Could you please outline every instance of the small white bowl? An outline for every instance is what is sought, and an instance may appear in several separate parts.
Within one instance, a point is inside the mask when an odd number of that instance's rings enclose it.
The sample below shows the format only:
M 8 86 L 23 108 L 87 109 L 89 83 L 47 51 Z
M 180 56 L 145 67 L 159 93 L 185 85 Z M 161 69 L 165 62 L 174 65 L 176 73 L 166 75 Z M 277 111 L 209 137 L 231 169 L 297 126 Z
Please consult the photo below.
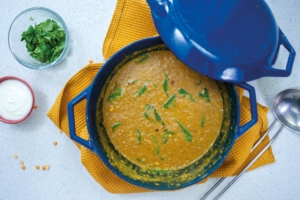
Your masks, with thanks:
M 6 81 L 9 80 L 15 80 L 20 82 L 26 85 L 24 86 L 27 87 L 29 90 L 31 94 L 31 98 L 33 98 L 29 100 L 32 100 L 31 106 L 27 113 L 26 113 L 21 117 L 18 119 L 13 119 L 15 120 L 10 119 L 6 119 L 0 115 L 0 121 L 4 122 L 5 123 L 11 124 L 15 124 L 23 121 L 30 115 L 34 107 L 35 101 L 34 93 L 32 89 L 29 84 L 25 81 L 17 77 L 11 76 L 0 77 L 0 85 Z M 2 97 L 3 98 L 4 97 L 0 96 L 0 101 Z

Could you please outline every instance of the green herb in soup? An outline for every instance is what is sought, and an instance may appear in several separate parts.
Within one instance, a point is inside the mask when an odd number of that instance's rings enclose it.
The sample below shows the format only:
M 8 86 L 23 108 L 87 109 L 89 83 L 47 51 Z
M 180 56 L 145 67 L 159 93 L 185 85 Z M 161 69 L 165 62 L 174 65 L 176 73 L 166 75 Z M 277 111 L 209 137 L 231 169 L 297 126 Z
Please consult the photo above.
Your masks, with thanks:
M 153 142 L 155 145 L 155 149 L 154 154 L 155 156 L 159 154 L 160 152 L 160 148 L 158 143 L 155 137 L 155 136 L 152 135 L 150 136 L 153 141 Z
M 137 134 L 138 144 L 140 144 L 142 139 L 141 133 L 139 129 L 135 130 L 137 131 Z
M 167 97 L 169 96 L 168 91 L 168 80 L 169 82 L 168 76 L 169 75 L 165 74 L 165 79 L 163 85 L 163 89 Z
M 107 99 L 108 101 L 112 101 L 116 99 L 116 98 L 121 96 L 122 94 L 122 89 L 119 87 L 115 87 L 114 91 L 109 95 Z
M 169 108 L 169 106 L 173 104 L 175 100 L 176 96 L 174 93 L 163 105 L 163 107 L 168 108 Z
M 145 53 L 143 54 L 137 58 L 136 58 L 135 62 L 137 63 L 141 63 L 146 61 L 148 59 L 149 55 L 148 53 Z
M 195 101 L 195 100 L 192 95 L 188 93 L 185 89 L 181 88 L 179 90 L 179 94 L 183 96 L 183 97 L 188 96 L 189 97 L 191 101 Z
M 142 95 L 147 89 L 147 86 L 145 85 L 144 84 L 140 90 L 138 90 L 137 95 L 138 97 Z
M 122 124 L 121 122 L 117 122 L 119 123 L 115 123 L 112 127 L 112 131 L 114 132 L 115 128 L 116 128 Z
M 185 127 L 178 121 L 176 121 L 177 123 L 180 127 L 185 135 L 185 139 L 187 142 L 191 142 L 193 138 L 192 134 L 188 131 L 186 127 Z
M 198 95 L 200 97 L 206 99 L 207 102 L 210 102 L 210 98 L 209 93 L 207 89 L 208 88 L 204 88 L 203 92 L 199 92 Z

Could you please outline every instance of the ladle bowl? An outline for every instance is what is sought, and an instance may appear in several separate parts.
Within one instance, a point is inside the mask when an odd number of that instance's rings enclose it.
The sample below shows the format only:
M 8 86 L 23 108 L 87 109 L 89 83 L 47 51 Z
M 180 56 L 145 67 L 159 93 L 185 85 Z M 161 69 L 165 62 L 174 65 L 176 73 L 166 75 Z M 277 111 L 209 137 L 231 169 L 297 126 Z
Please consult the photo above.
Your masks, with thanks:
M 296 88 L 293 88 L 287 89 L 277 94 L 273 100 L 272 109 L 273 107 L 273 112 L 276 118 L 280 121 L 282 125 L 291 130 L 296 132 L 300 132 L 300 87 Z

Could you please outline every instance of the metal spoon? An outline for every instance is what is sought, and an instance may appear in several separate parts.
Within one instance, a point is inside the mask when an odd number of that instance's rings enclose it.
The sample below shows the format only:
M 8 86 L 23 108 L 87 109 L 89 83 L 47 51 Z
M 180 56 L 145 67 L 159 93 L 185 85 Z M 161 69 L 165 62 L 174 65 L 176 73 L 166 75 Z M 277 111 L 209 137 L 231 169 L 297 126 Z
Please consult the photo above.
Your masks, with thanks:
M 290 88 L 283 91 L 279 93 L 274 97 L 272 105 L 273 113 L 276 118 L 271 125 L 266 133 L 262 137 L 263 139 L 272 128 L 277 121 L 281 122 L 281 126 L 279 129 L 270 141 L 265 147 L 247 166 L 228 184 L 214 199 L 214 200 L 218 199 L 221 195 L 225 193 L 230 186 L 246 171 L 250 168 L 255 161 L 264 153 L 275 140 L 278 136 L 282 129 L 285 127 L 295 132 L 300 133 L 300 87 L 296 88 Z M 201 200 L 206 198 L 225 178 L 221 178 L 201 199 Z M 261 138 L 255 145 L 255 146 L 252 150 L 263 140 Z

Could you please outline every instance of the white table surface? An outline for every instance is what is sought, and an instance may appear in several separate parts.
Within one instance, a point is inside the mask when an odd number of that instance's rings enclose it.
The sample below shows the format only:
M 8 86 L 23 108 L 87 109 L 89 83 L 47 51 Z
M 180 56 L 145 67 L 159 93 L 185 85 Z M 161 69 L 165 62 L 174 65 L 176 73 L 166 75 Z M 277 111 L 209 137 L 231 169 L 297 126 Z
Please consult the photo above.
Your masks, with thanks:
M 45 1 L 37 0 L 0 0 L 0 51 L 1 55 L 0 76 L 13 75 L 26 80 L 32 87 L 35 93 L 38 109 L 34 110 L 27 120 L 16 125 L 11 125 L 0 123 L 0 199 L 99 199 L 145 199 L 199 199 L 218 179 L 212 179 L 201 185 L 195 185 L 178 191 L 168 192 L 158 192 L 124 195 L 107 193 L 90 175 L 81 163 L 79 151 L 72 141 L 59 131 L 46 115 L 66 81 L 79 70 L 88 63 L 89 59 L 103 63 L 102 46 L 117 0 L 88 0 L 84 1 L 58 0 Z M 64 62 L 53 68 L 40 71 L 31 70 L 21 66 L 14 58 L 10 52 L 7 41 L 9 27 L 15 16 L 25 9 L 37 6 L 41 6 L 49 8 L 57 12 L 65 21 L 69 29 L 71 40 L 71 52 Z M 220 199 L 253 199 L 257 200 L 276 199 L 300 199 L 300 193 L 300 135 L 285 129 L 272 146 L 276 159 L 275 163 L 244 174 Z M 299 55 L 300 45 L 300 0 L 267 0 L 279 25 Z M 294 86 L 300 86 L 299 56 L 296 56 L 292 76 L 285 78 L 264 78 L 250 82 L 256 89 L 258 102 L 270 107 L 273 96 L 283 89 Z M 280 67 L 285 65 L 287 58 L 287 50 L 280 50 L 279 58 L 275 66 Z M 35 165 L 50 165 L 51 169 L 46 171 L 36 170 Z M 21 170 L 20 160 L 25 161 L 26 170 Z M 274 118 L 271 111 L 268 116 L 271 123 Z M 58 145 L 54 146 L 52 141 L 57 141 Z M 13 158 L 14 153 L 18 155 L 18 159 Z

